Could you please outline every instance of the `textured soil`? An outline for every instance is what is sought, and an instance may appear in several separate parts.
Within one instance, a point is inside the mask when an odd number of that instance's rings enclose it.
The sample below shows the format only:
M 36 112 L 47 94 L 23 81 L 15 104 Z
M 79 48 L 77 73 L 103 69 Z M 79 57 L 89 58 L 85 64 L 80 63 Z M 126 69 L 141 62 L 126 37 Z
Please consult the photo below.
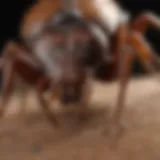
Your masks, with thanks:
M 123 117 L 123 121 L 125 127 L 116 147 L 111 145 L 111 138 L 108 137 L 107 130 L 104 132 L 108 125 L 108 120 L 109 116 L 113 110 L 116 102 L 116 95 L 118 90 L 117 83 L 109 84 L 94 84 L 94 88 L 90 108 L 86 112 L 88 117 L 82 121 L 79 117 L 78 111 L 73 108 L 68 108 L 60 109 L 54 108 L 60 124 L 59 128 L 54 128 L 49 124 L 37 103 L 34 93 L 31 91 L 27 98 L 27 101 L 20 103 L 21 97 L 18 93 L 14 94 L 10 103 L 7 109 L 7 114 L 5 118 L 1 119 L 0 124 L 0 160 L 160 160 L 160 86 L 160 82 L 147 78 L 132 80 L 128 89 L 127 95 L 126 106 Z

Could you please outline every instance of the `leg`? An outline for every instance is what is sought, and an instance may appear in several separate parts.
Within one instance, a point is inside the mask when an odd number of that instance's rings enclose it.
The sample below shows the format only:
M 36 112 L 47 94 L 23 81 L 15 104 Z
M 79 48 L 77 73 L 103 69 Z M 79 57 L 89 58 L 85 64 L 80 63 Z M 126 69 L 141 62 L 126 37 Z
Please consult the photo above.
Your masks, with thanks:
M 113 120 L 114 124 L 118 124 L 119 123 L 122 116 L 122 115 L 124 108 L 124 104 L 126 95 L 126 91 L 130 75 L 130 74 L 132 70 L 132 64 L 134 56 L 132 48 L 130 46 L 126 46 L 125 50 L 121 55 L 119 65 L 120 63 L 119 70 L 120 87 L 120 89 L 119 90 L 117 107 L 113 117 Z
M 22 46 L 18 45 L 17 43 L 13 41 L 9 41 L 5 46 L 2 52 L 2 60 L 0 62 L 0 67 L 2 66 L 4 61 L 2 61 L 6 58 L 9 58 L 13 60 L 20 61 L 22 61 L 26 63 L 36 69 L 40 69 L 42 68 L 42 64 L 35 58 L 33 54 L 31 54 L 26 51 L 25 50 Z
M 17 44 L 11 41 L 5 47 L 3 51 L 3 54 L 1 59 L 0 60 L 0 64 L 1 62 L 0 70 L 1 68 L 3 72 L 3 76 L 2 93 L 2 101 L 0 114 L 3 114 L 4 111 L 3 111 L 8 101 L 12 84 L 13 78 L 13 72 L 16 72 L 15 67 L 14 69 L 16 62 L 20 61 L 30 65 L 34 68 L 32 69 L 41 69 L 37 66 L 39 66 L 39 63 L 38 65 L 36 60 L 35 62 L 34 59 L 26 54 L 25 53 Z
M 91 96 L 91 86 L 88 79 L 81 85 L 83 86 L 79 86 L 78 89 L 80 92 L 80 98 L 77 103 L 78 109 L 78 116 L 80 120 L 85 121 L 87 118 L 88 120 L 88 114 L 87 110 L 89 109 L 88 106 L 89 108 L 89 104 Z
M 124 102 L 125 98 L 127 83 L 128 83 L 129 75 L 131 71 L 131 64 L 133 56 L 132 53 L 131 47 L 126 43 L 128 38 L 128 26 L 124 26 L 126 25 L 120 27 L 117 33 L 117 42 L 114 48 L 115 55 L 115 59 L 116 61 L 115 65 L 119 70 L 118 69 L 119 76 L 118 74 L 120 81 L 120 89 L 118 99 L 117 108 L 114 114 L 115 114 L 113 117 L 113 121 L 111 122 L 109 126 L 109 131 L 111 126 L 112 128 L 112 124 L 118 124 L 120 119 L 121 119 L 122 114 L 124 106 Z M 117 67 L 117 62 L 119 63 L 118 65 Z
M 116 106 L 115 112 L 113 113 L 112 120 L 109 124 L 109 128 L 108 132 L 109 140 L 111 146 L 109 147 L 113 148 L 117 147 L 118 140 L 120 139 L 122 132 L 123 127 L 124 127 L 122 123 L 121 122 L 122 115 L 124 111 L 125 104 L 125 100 L 127 91 L 127 88 L 131 71 L 132 67 L 132 62 L 134 57 L 133 50 L 129 47 L 126 46 L 125 51 L 123 51 L 120 57 L 119 65 L 119 81 L 120 79 L 118 98 Z
M 123 128 L 122 129 L 123 125 L 121 122 L 122 115 L 124 111 L 125 102 L 127 87 L 129 80 L 130 75 L 132 67 L 132 63 L 134 56 L 132 48 L 129 47 L 131 46 L 126 46 L 125 50 L 122 53 L 120 57 L 119 65 L 119 78 L 120 80 L 118 98 L 116 106 L 115 112 L 113 113 L 112 120 L 109 125 L 109 131 L 108 129 L 110 142 L 111 143 L 111 147 L 116 147 L 114 146 L 118 144 L 117 143 L 120 137 L 122 132 L 121 132 Z
M 142 63 L 142 64 L 144 68 L 145 69 L 150 72 L 155 73 L 155 69 L 151 63 L 153 62 L 158 66 L 160 66 L 160 60 L 158 56 L 156 56 L 150 47 L 144 39 L 142 35 L 144 35 L 143 34 L 149 26 L 153 27 L 157 29 L 160 29 L 160 18 L 156 15 L 152 13 L 148 12 L 146 12 L 136 18 L 131 25 L 131 28 L 133 31 L 131 40 L 133 44 L 138 51 L 139 52 L 138 57 Z
M 13 82 L 14 65 L 14 64 L 11 60 L 7 60 L 6 59 L 5 64 L 3 67 L 3 71 L 2 69 L 3 73 L 2 88 L 1 97 L 0 116 L 3 116 L 4 115 L 7 104 L 9 102 L 11 90 Z
M 84 83 L 85 84 L 83 84 L 81 89 L 82 89 L 80 102 L 80 106 L 82 109 L 83 110 L 87 108 L 88 107 L 91 95 L 91 84 L 89 83 L 91 83 L 89 79 L 86 79 Z
M 154 27 L 158 29 L 160 29 L 160 18 L 156 15 L 152 13 L 148 12 L 147 12 L 145 13 L 144 13 L 136 18 L 132 23 L 131 25 L 132 29 L 141 33 L 145 32 L 146 29 L 150 26 Z
M 156 67 L 159 67 L 160 69 L 160 61 L 159 57 L 155 55 L 152 49 L 147 42 L 146 42 L 141 34 L 134 32 L 132 32 L 130 37 L 129 39 L 129 43 L 133 46 L 136 51 L 136 55 L 140 61 L 143 66 L 145 70 L 153 74 L 156 73 Z
M 40 105 L 44 111 L 44 112 L 46 115 L 49 121 L 56 126 L 58 125 L 58 124 L 57 120 L 55 116 L 51 111 L 49 108 L 49 104 L 48 103 L 45 99 L 43 94 L 45 89 L 46 81 L 45 79 L 41 79 L 38 84 L 37 87 L 37 97 L 40 103 Z
M 116 59 L 118 63 L 119 63 L 117 67 L 118 67 L 118 71 L 120 82 L 120 90 L 118 98 L 117 108 L 113 117 L 114 118 L 113 121 L 114 123 L 118 123 L 121 117 L 122 111 L 123 111 L 125 95 L 126 93 L 126 89 L 129 77 L 129 75 L 131 71 L 131 67 L 132 55 L 133 57 L 132 52 L 130 46 L 126 44 L 128 37 L 128 33 L 129 33 L 127 29 L 128 26 L 122 26 L 119 30 L 117 34 L 118 35 L 117 39 L 117 43 L 115 49 L 116 55 Z
M 91 109 L 90 111 L 90 105 L 89 107 L 91 100 L 90 102 L 91 98 L 91 95 L 92 91 L 91 84 L 90 83 L 92 82 L 86 82 L 88 83 L 84 84 L 83 93 L 82 91 L 82 96 L 80 104 L 82 106 L 80 106 L 82 109 L 82 114 L 80 115 L 80 119 L 82 119 L 84 121 L 88 120 Z
M 25 85 L 21 88 L 24 90 L 20 92 L 22 93 L 19 94 L 21 94 L 20 101 L 20 110 L 19 114 L 22 118 L 25 117 L 26 113 L 27 103 L 28 101 L 27 100 L 29 93 L 29 88 L 28 87 L 30 86 Z

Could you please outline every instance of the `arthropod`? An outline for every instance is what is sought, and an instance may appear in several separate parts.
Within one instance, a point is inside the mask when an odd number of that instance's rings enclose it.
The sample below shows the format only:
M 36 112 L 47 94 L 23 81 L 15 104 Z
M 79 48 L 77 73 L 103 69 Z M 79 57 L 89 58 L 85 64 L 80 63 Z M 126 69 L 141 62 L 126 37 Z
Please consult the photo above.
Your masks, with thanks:
M 141 63 L 147 71 L 154 72 L 155 70 L 155 65 L 159 64 L 159 59 L 154 52 L 143 36 L 143 34 L 147 28 L 151 25 L 159 29 L 160 27 L 160 20 L 155 14 L 151 13 L 144 13 L 140 14 L 137 18 L 131 21 L 130 16 L 116 1 L 112 0 L 101 0 L 87 1 L 83 0 L 79 1 L 73 1 L 75 0 L 69 2 L 73 4 L 70 9 L 78 9 L 79 12 L 81 12 L 85 20 L 89 22 L 90 20 L 98 25 L 93 30 L 96 28 L 95 33 L 99 40 L 102 46 L 108 45 L 108 42 L 110 47 L 110 51 L 106 51 L 106 56 L 110 52 L 111 60 L 100 64 L 105 66 L 103 66 L 104 72 L 102 73 L 103 77 L 117 78 L 117 74 L 119 76 L 120 84 L 120 89 L 118 98 L 116 106 L 117 106 L 115 113 L 113 122 L 118 123 L 121 119 L 124 108 L 126 89 L 128 83 L 130 72 L 131 72 L 132 62 L 135 57 L 138 57 Z M 42 31 L 47 20 L 51 15 L 55 15 L 61 9 L 63 2 L 56 0 L 39 0 L 26 14 L 22 23 L 21 34 L 23 38 L 26 43 L 32 40 L 39 35 Z M 96 59 L 90 57 L 94 62 L 92 66 L 96 72 L 97 65 L 98 65 Z M 101 57 L 99 49 L 98 49 L 93 52 L 97 55 Z M 104 33 L 106 35 L 105 38 L 101 35 Z M 100 32 L 97 31 L 97 28 L 100 29 Z M 98 75 L 100 70 L 97 71 Z
M 2 96 L 1 110 L 1 114 L 3 114 L 10 95 L 13 81 L 14 77 L 14 73 L 18 74 L 24 81 L 26 83 L 36 89 L 37 96 L 42 107 L 44 112 L 52 123 L 56 124 L 57 122 L 54 113 L 51 113 L 48 102 L 45 99 L 43 94 L 45 90 L 49 89 L 51 90 L 51 94 L 56 95 L 60 99 L 62 103 L 66 104 L 70 103 L 81 104 L 84 106 L 87 105 L 86 97 L 88 91 L 86 90 L 87 86 L 87 71 L 85 63 L 85 57 L 87 53 L 87 48 L 92 37 L 90 32 L 88 30 L 83 21 L 78 18 L 74 19 L 74 15 L 72 15 L 67 18 L 63 19 L 67 22 L 65 25 L 60 22 L 53 26 L 49 23 L 46 28 L 37 40 L 34 41 L 31 49 L 12 41 L 9 41 L 4 48 L 3 52 L 3 56 L 1 58 L 1 68 L 3 73 Z

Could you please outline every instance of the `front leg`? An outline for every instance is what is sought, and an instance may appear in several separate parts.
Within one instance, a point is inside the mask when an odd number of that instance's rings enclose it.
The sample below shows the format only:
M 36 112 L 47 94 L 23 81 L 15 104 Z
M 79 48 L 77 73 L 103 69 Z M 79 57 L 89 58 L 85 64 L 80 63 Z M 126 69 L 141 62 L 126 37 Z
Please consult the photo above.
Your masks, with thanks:
M 78 86 L 77 90 L 78 88 L 78 93 L 80 96 L 77 102 L 78 110 L 78 118 L 83 121 L 87 120 L 88 118 L 88 114 L 87 110 L 89 109 L 89 104 L 91 97 L 91 88 L 92 90 L 91 85 L 91 80 L 90 82 L 88 78 L 87 81 L 86 79 L 84 83 L 79 86 Z
M 19 104 L 20 106 L 20 110 L 19 114 L 22 119 L 26 116 L 26 114 L 28 102 L 27 100 L 28 100 L 30 90 L 31 90 L 30 86 L 26 85 L 25 84 L 22 88 L 23 93 L 21 93 Z
M 44 97 L 44 93 L 46 85 L 46 83 L 47 83 L 49 82 L 45 80 L 47 79 L 40 79 L 38 83 L 36 92 L 37 94 L 38 101 L 40 102 L 40 106 L 41 106 L 48 119 L 51 123 L 53 125 L 57 127 L 58 125 L 58 123 L 56 117 L 53 112 L 52 113 L 49 107 L 48 101 L 46 101 Z
M 88 79 L 87 82 L 86 82 L 83 84 L 82 89 L 80 101 L 80 105 L 82 108 L 82 110 L 86 109 L 89 105 L 89 102 L 91 98 L 91 91 L 92 93 L 91 88 L 90 82 L 91 83 Z
M 132 54 L 130 54 L 131 50 L 130 46 L 128 45 L 127 44 L 129 30 L 128 32 L 128 26 L 126 25 L 120 27 L 117 33 L 118 37 L 117 38 L 117 43 L 115 47 L 116 57 L 115 57 L 117 62 L 119 63 L 117 67 L 118 67 L 118 74 L 120 81 L 120 92 L 119 94 L 117 107 L 114 118 L 114 123 L 118 123 L 121 117 L 122 112 L 124 105 L 125 89 L 127 85 L 129 72 L 130 72 L 131 60 Z
M 3 116 L 5 112 L 6 107 L 10 99 L 10 96 L 13 83 L 14 67 L 14 63 L 11 59 L 7 59 L 6 58 L 5 63 L 2 69 L 3 76 L 2 79 L 2 86 L 1 97 L 0 116 Z
M 120 87 L 118 97 L 117 105 L 116 105 L 117 107 L 113 117 L 113 121 L 116 125 L 117 124 L 119 123 L 122 116 L 122 115 L 124 108 L 124 104 L 126 95 L 126 91 L 129 80 L 130 74 L 132 70 L 132 64 L 134 56 L 133 49 L 129 46 L 126 45 L 125 48 L 121 54 L 121 56 L 119 62 L 119 81 L 120 79 L 119 85 Z
M 25 49 L 24 47 L 13 41 L 8 41 L 6 45 L 4 47 L 2 51 L 2 57 L 0 63 L 0 69 L 4 64 L 4 59 L 10 58 L 11 59 L 14 61 L 21 61 L 27 64 L 35 69 L 39 70 L 42 69 L 43 66 L 34 55 L 35 54 L 30 53 L 26 50 Z
M 115 111 L 113 114 L 111 123 L 109 125 L 109 131 L 108 129 L 109 135 L 109 136 L 113 137 L 109 140 L 111 140 L 111 145 L 117 145 L 117 143 L 119 139 L 122 132 L 122 130 L 124 126 L 122 122 L 122 116 L 124 111 L 126 95 L 127 93 L 127 88 L 131 71 L 132 71 L 132 63 L 134 58 L 134 54 L 132 48 L 129 46 L 123 46 L 125 47 L 122 53 L 121 54 L 119 62 L 119 89 L 118 98 Z
M 22 63 L 30 65 L 33 70 L 41 70 L 41 65 L 28 53 L 21 47 L 16 43 L 12 41 L 9 41 L 5 46 L 2 52 L 3 52 L 2 56 L 0 60 L 0 70 L 2 70 L 3 74 L 2 80 L 3 78 L 2 87 L 2 97 L 0 114 L 3 115 L 5 107 L 6 106 L 8 101 L 9 101 L 10 93 L 11 88 L 13 83 L 13 77 L 14 77 L 13 73 L 16 72 L 15 64 L 18 62 L 22 62 Z

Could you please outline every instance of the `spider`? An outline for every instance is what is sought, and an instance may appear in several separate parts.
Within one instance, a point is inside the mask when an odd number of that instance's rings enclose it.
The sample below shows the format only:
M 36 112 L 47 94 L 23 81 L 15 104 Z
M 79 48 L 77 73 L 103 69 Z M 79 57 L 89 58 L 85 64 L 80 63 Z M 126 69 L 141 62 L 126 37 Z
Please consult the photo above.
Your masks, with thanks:
M 152 26 L 158 29 L 160 28 L 160 22 L 159 17 L 154 14 L 155 13 L 147 12 L 141 14 L 133 20 L 130 19 L 130 14 L 123 9 L 116 0 L 79 0 L 81 1 L 75 0 L 66 1 L 64 0 L 61 1 L 57 0 L 40 0 L 36 3 L 27 11 L 21 24 L 21 28 L 20 32 L 22 37 L 26 44 L 27 44 L 41 33 L 43 29 L 47 19 L 52 15 L 56 14 L 61 8 L 66 6 L 70 10 L 78 10 L 83 16 L 86 21 L 93 21 L 98 25 L 92 25 L 91 30 L 94 30 L 97 37 L 102 46 L 109 45 L 111 49 L 110 54 L 112 60 L 106 63 L 106 72 L 103 72 L 103 76 L 109 77 L 113 79 L 119 77 L 120 83 L 119 95 L 116 106 L 117 106 L 114 114 L 112 124 L 117 124 L 121 121 L 123 110 L 124 110 L 126 90 L 130 75 L 132 66 L 132 62 L 135 57 L 137 57 L 145 69 L 150 72 L 156 72 L 156 65 L 159 65 L 159 59 L 145 39 L 143 35 L 148 27 Z M 99 48 L 92 52 L 96 52 L 97 50 L 96 56 L 100 53 Z M 95 56 L 93 68 L 97 65 Z M 109 54 L 108 49 L 105 54 L 107 55 Z M 96 72 L 100 73 L 100 69 Z M 105 34 L 105 39 L 103 35 L 103 34 Z M 96 46 L 92 46 L 93 49 Z M 92 59 L 92 57 L 89 58 Z

